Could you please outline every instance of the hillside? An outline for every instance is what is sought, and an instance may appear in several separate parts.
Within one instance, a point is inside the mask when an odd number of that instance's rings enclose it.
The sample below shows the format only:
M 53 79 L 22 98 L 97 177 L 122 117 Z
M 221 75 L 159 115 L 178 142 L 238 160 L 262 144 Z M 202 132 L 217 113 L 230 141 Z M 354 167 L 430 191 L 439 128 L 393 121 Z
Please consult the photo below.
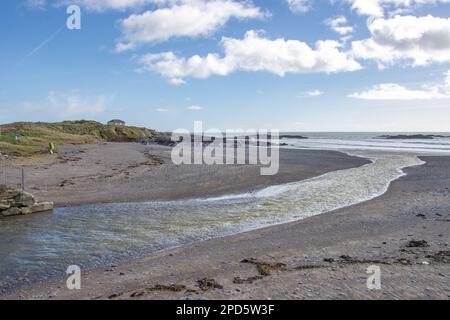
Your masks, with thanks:
M 58 123 L 46 123 L 40 122 L 36 123 L 24 122 L 1 125 L 0 148 L 0 153 L 16 156 L 27 156 L 46 153 L 49 142 L 53 142 L 57 145 L 66 144 L 85 144 L 99 142 L 129 142 L 136 141 L 145 137 L 151 137 L 155 135 L 156 131 L 148 129 L 128 126 L 120 127 L 102 124 L 98 122 L 81 120 L 82 121 L 66 121 Z M 20 136 L 16 141 L 15 135 Z

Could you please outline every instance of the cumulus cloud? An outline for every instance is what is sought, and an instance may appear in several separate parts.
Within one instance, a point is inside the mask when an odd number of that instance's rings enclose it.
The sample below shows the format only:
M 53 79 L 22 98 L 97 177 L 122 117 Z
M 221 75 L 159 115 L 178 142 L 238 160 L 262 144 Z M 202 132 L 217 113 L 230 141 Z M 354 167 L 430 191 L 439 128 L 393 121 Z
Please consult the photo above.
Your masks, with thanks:
M 354 29 L 352 26 L 348 26 L 348 22 L 346 17 L 342 16 L 338 16 L 338 17 L 331 19 L 326 20 L 325 23 L 328 26 L 335 32 L 343 36 L 353 33 Z
M 303 13 L 309 11 L 312 7 L 312 0 L 286 0 L 291 11 L 295 13 Z
M 378 63 L 381 68 L 388 66 L 400 61 L 412 62 L 413 66 L 423 66 L 434 62 L 437 63 L 450 62 L 450 18 L 441 18 L 428 15 L 423 17 L 407 16 L 399 16 L 389 19 L 382 18 L 373 20 L 368 26 L 372 36 L 368 39 L 352 42 L 352 49 L 354 56 L 359 59 L 374 60 Z
M 120 52 L 131 49 L 143 44 L 165 41 L 174 37 L 191 37 L 206 36 L 213 33 L 226 24 L 231 18 L 244 19 L 248 19 L 263 18 L 266 14 L 261 9 L 246 1 L 240 2 L 233 0 L 179 0 L 169 7 L 159 8 L 153 11 L 147 11 L 141 14 L 134 14 L 123 20 L 119 23 L 123 34 L 122 40 L 117 44 L 116 49 Z
M 156 72 L 160 74 L 171 82 L 179 82 L 188 77 L 199 78 L 207 78 L 213 75 L 225 76 L 237 71 L 256 72 L 260 71 L 269 72 L 282 77 L 287 73 L 317 73 L 322 72 L 329 73 L 346 72 L 358 70 L 362 67 L 348 53 L 341 50 L 341 44 L 336 41 L 318 41 L 313 48 L 303 42 L 296 40 L 277 39 L 273 40 L 262 37 L 261 33 L 254 31 L 248 31 L 243 39 L 223 38 L 221 42 L 224 52 L 223 56 L 211 53 L 205 56 L 195 55 L 189 58 L 179 57 L 172 52 L 167 52 L 155 54 L 151 53 L 142 56 L 137 60 L 141 65 L 141 71 L 147 71 Z
M 358 14 L 363 15 L 375 17 L 383 17 L 386 10 L 392 12 L 396 12 L 403 11 L 420 6 L 429 4 L 446 3 L 450 3 L 450 0 L 344 0 L 351 5 L 352 9 L 354 9 Z
M 44 101 L 34 102 L 25 102 L 23 105 L 24 109 L 29 112 L 41 112 L 45 114 L 50 114 L 65 118 L 84 116 L 93 116 L 106 111 L 108 105 L 111 101 L 113 97 L 104 95 L 94 96 L 83 96 L 79 90 L 71 90 L 73 91 L 66 92 L 50 91 Z
M 368 100 L 401 100 L 405 101 L 414 100 L 448 99 L 450 99 L 450 70 L 445 75 L 445 79 L 443 83 L 435 85 L 425 85 L 418 89 L 411 89 L 401 85 L 393 83 L 379 84 L 366 91 L 350 94 L 349 97 L 357 99 Z

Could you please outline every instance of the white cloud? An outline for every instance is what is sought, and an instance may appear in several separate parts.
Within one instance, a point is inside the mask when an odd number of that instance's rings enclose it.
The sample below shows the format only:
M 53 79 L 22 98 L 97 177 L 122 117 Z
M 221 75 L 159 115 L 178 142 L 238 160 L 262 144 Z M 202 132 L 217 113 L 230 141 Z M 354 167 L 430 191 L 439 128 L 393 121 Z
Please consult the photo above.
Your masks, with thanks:
M 291 11 L 295 13 L 303 13 L 309 11 L 312 7 L 312 0 L 286 0 L 288 4 Z
M 321 91 L 316 89 L 316 90 L 309 91 L 301 93 L 300 96 L 301 97 L 316 97 L 320 96 L 324 94 L 325 93 Z
M 357 13 L 361 15 L 365 15 L 375 17 L 383 17 L 386 10 L 393 12 L 399 12 L 420 6 L 429 4 L 446 3 L 450 3 L 450 0 L 345 0 L 346 2 L 351 4 L 352 9 L 354 9 Z
M 335 32 L 343 36 L 347 35 L 354 32 L 354 28 L 351 26 L 346 25 L 348 22 L 345 16 L 339 16 L 338 17 L 331 19 L 326 20 L 325 23 L 328 26 Z
M 446 99 L 450 99 L 450 70 L 445 74 L 446 76 L 445 80 L 442 84 L 432 85 L 425 85 L 418 89 L 410 89 L 398 84 L 390 83 L 376 85 L 372 89 L 358 93 L 353 93 L 348 97 L 365 100 L 400 100 L 404 101 L 417 100 Z
M 231 18 L 246 19 L 263 18 L 266 14 L 249 2 L 240 2 L 233 0 L 180 0 L 169 7 L 163 8 L 159 8 L 153 11 L 147 11 L 141 14 L 134 14 L 123 20 L 119 23 L 123 34 L 122 40 L 116 45 L 116 50 L 120 52 L 132 49 L 140 45 L 149 43 L 165 41 L 174 37 L 194 37 L 210 35 L 226 24 Z
M 336 41 L 318 41 L 313 49 L 302 41 L 281 39 L 272 40 L 264 38 L 257 31 L 248 31 L 243 39 L 223 38 L 221 42 L 225 52 L 223 58 L 216 54 L 209 54 L 203 57 L 196 55 L 189 58 L 179 57 L 172 52 L 167 52 L 156 54 L 148 54 L 140 57 L 138 61 L 141 65 L 141 71 L 147 71 L 156 72 L 160 74 L 171 82 L 178 82 L 188 77 L 199 78 L 207 78 L 213 75 L 225 76 L 237 71 L 257 72 L 263 71 L 272 73 L 282 77 L 287 73 L 317 73 L 321 72 L 330 73 L 345 72 L 358 70 L 362 67 L 346 52 L 341 51 L 341 44 Z
M 170 84 L 174 85 L 175 86 L 179 86 L 187 83 L 182 79 L 174 78 L 169 80 Z
M 412 62 L 413 66 L 421 66 L 436 63 L 450 62 L 450 18 L 439 18 L 428 15 L 423 17 L 407 16 L 399 16 L 389 19 L 374 19 L 368 26 L 373 37 L 352 43 L 352 50 L 355 57 L 361 59 L 373 60 L 377 61 L 380 67 L 382 68 L 400 61 Z
M 193 105 L 187 108 L 187 109 L 191 111 L 199 111 L 204 110 L 204 107 L 196 105 Z
M 109 10 L 116 10 L 123 11 L 129 9 L 134 9 L 142 7 L 149 4 L 161 4 L 174 2 L 171 0 L 56 0 L 56 6 L 63 6 L 73 4 L 79 5 L 84 9 L 91 11 L 101 12 Z
M 71 90 L 73 91 L 66 92 L 50 91 L 44 101 L 36 102 L 25 102 L 23 105 L 24 109 L 29 112 L 40 112 L 66 118 L 81 116 L 92 116 L 106 111 L 108 105 L 111 101 L 113 97 L 104 95 L 96 96 L 82 96 L 79 90 Z
M 169 110 L 165 108 L 159 108 L 155 110 L 158 112 L 164 113 L 169 112 Z

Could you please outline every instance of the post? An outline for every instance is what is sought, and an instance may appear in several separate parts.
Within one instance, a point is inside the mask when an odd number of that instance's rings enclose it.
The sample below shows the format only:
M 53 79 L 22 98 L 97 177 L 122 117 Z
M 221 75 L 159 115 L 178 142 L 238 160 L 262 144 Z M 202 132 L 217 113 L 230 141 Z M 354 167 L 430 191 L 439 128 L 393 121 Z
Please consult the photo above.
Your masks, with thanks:
M 21 169 L 21 177 L 22 191 L 25 191 L 25 171 L 23 166 Z
M 5 167 L 4 167 L 2 162 L 0 162 L 1 170 L 1 177 L 0 177 L 2 181 L 1 180 L 0 183 L 1 185 L 2 183 L 3 182 L 6 187 L 6 180 Z

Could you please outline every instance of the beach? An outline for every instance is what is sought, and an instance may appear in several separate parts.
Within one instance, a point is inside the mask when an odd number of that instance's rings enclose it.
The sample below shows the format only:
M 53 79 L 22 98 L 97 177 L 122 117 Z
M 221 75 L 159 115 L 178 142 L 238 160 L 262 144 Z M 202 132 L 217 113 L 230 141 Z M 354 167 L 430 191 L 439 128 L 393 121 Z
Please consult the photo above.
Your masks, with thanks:
M 448 182 L 450 178 L 450 157 L 420 157 L 425 164 L 404 169 L 406 175 L 391 183 L 387 192 L 374 199 L 329 212 L 292 222 L 184 245 L 120 263 L 108 265 L 83 272 L 81 290 L 66 290 L 64 276 L 2 294 L 1 299 L 259 299 L 448 299 L 450 295 L 450 254 L 449 250 L 450 194 Z M 186 172 L 186 183 L 195 176 L 196 189 L 170 187 L 168 178 L 164 183 L 171 192 L 164 197 L 164 192 L 127 193 L 126 197 L 115 197 L 116 201 L 133 201 L 182 197 L 203 197 L 249 191 L 271 185 L 307 179 L 331 171 L 367 165 L 368 161 L 337 152 L 304 150 L 286 150 L 282 155 L 280 176 L 260 178 L 257 173 L 250 179 L 251 168 L 230 167 L 214 168 L 210 173 L 221 172 L 219 185 L 215 187 L 205 172 L 200 184 L 198 167 L 177 168 Z M 381 267 L 381 290 L 369 290 L 366 285 L 368 266 Z M 78 201 L 89 202 L 88 193 L 82 193 L 80 197 L 61 196 L 57 203 L 61 205 L 74 204 Z M 159 146 L 151 146 L 152 150 L 150 159 L 159 163 L 167 157 L 167 149 Z M 44 198 L 56 191 L 49 188 L 37 196 Z M 231 170 L 230 187 L 224 182 Z M 108 198 L 100 193 L 100 201 L 108 202 Z M 131 143 L 127 148 L 146 148 Z M 239 175 L 241 183 L 231 184 Z M 89 149 L 98 147 L 82 146 Z M 173 171 L 167 170 L 169 176 Z
M 279 174 L 272 176 L 260 176 L 260 166 L 252 165 L 173 165 L 171 159 L 171 148 L 158 145 L 144 145 L 136 143 L 101 143 L 84 145 L 64 145 L 59 147 L 59 154 L 42 158 L 37 161 L 23 160 L 26 177 L 26 190 L 34 194 L 39 201 L 54 201 L 56 206 L 64 206 L 96 203 L 129 202 L 164 200 L 176 200 L 190 198 L 199 198 L 258 190 L 268 186 L 303 180 L 332 171 L 354 167 L 369 163 L 366 160 L 331 151 L 310 151 L 282 150 L 280 157 L 281 166 Z
M 276 301 L 321 300 L 450 300 L 450 0 L 348 0 L 334 1 L 291 0 L 273 1 L 231 0 L 22 0 L 1 2 L 0 7 L 5 22 L 0 80 L 0 300 L 175 300 L 178 316 L 249 315 L 276 315 L 281 309 Z M 234 300 L 221 310 L 201 300 Z M 174 312 L 158 303 L 150 303 L 154 314 Z M 275 301 L 266 306 L 260 300 Z

